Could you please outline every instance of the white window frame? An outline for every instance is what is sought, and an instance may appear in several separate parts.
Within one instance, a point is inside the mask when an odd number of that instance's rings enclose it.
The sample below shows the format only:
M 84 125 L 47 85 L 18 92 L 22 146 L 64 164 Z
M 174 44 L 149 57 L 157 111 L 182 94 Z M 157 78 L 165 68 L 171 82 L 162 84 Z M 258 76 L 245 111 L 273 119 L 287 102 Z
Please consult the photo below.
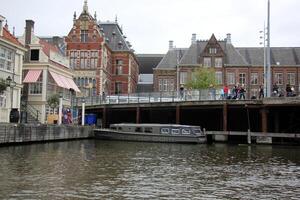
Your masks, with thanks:
M 275 73 L 274 76 L 275 81 L 274 82 L 278 84 L 276 85 L 283 85 L 283 73 Z
M 187 72 L 180 72 L 180 84 L 185 84 L 187 81 Z
M 291 85 L 295 85 L 296 81 L 295 80 L 296 76 L 295 73 L 287 73 L 287 83 Z
M 204 57 L 203 60 L 203 66 L 206 67 L 211 67 L 211 57 Z
M 246 82 L 246 73 L 239 73 L 239 84 L 244 84 L 245 86 Z
M 227 84 L 230 85 L 234 85 L 235 83 L 235 73 L 233 72 L 227 72 L 226 77 L 227 75 Z
M 253 85 L 258 85 L 258 73 L 251 73 L 250 78 L 250 84 Z
M 222 67 L 223 65 L 223 59 L 219 57 L 218 57 L 216 58 L 215 59 L 215 67 Z
M 223 75 L 221 71 L 217 71 L 215 72 L 216 84 L 218 85 L 222 85 L 223 83 Z

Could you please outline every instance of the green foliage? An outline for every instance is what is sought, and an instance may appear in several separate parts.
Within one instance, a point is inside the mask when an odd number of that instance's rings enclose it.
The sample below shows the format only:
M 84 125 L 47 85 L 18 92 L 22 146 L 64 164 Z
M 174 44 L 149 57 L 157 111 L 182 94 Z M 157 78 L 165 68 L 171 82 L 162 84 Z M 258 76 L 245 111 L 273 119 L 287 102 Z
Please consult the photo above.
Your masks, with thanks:
M 187 82 L 186 86 L 193 89 L 206 89 L 216 85 L 216 83 L 215 70 L 211 68 L 204 68 L 202 67 L 197 69 L 192 73 L 194 73 L 192 79 Z
M 47 99 L 48 106 L 49 105 L 53 110 L 58 107 L 59 103 L 59 95 L 57 94 L 55 94 L 51 96 Z
M 0 78 L 0 93 L 1 93 L 6 90 L 7 86 L 6 81 L 4 79 Z

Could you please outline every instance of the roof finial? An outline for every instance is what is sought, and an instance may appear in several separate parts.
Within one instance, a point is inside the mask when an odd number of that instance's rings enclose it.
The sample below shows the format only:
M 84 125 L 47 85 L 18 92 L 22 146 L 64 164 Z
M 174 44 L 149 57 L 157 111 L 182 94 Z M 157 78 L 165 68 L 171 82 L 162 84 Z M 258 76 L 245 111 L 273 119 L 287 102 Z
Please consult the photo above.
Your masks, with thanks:
M 15 27 L 13 27 L 13 36 L 15 36 Z
M 84 11 L 86 14 L 88 11 L 88 9 L 87 0 L 84 0 L 83 12 Z
M 95 10 L 94 17 L 95 21 L 97 21 L 97 14 Z
M 118 23 L 118 18 L 116 14 L 115 19 L 115 23 Z
M 73 18 L 73 20 L 76 20 L 76 11 L 74 11 Z
M 6 20 L 5 28 L 8 29 L 8 21 Z

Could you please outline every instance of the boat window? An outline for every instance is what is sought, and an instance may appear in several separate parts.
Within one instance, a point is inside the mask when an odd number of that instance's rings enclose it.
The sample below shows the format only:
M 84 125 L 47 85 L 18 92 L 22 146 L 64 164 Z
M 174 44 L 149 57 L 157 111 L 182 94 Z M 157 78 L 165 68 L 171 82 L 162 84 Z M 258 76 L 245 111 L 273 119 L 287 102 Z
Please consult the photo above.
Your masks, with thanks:
M 122 130 L 122 127 L 119 127 L 118 130 Z
M 140 127 L 136 127 L 135 130 L 135 132 L 142 132 L 142 128 Z
M 144 130 L 145 133 L 152 133 L 152 127 L 145 127 Z
M 180 130 L 178 129 L 172 129 L 172 134 L 179 134 L 180 132 Z
M 112 130 L 116 130 L 116 127 L 111 127 Z
M 161 128 L 161 133 L 164 134 L 169 134 L 170 133 L 169 128 Z
M 201 130 L 199 129 L 194 129 L 194 133 L 196 134 L 200 134 L 201 132 Z
M 191 133 L 190 129 L 183 128 L 182 130 L 182 134 L 186 134 L 187 135 Z

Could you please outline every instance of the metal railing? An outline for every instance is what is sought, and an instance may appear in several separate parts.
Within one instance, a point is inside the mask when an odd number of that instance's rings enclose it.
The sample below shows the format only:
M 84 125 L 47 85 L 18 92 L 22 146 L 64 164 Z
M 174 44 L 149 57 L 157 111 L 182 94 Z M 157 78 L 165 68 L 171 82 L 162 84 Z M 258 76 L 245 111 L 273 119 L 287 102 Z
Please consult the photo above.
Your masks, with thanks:
M 41 117 L 41 112 L 33 106 L 29 104 L 27 104 L 26 108 L 25 108 L 28 114 L 29 114 L 38 122 L 39 120 L 40 115 Z
M 188 90 L 181 93 L 176 91 L 170 92 L 159 92 L 143 93 L 121 94 L 112 95 L 104 96 L 98 95 L 100 96 L 82 97 L 78 97 L 75 99 L 74 106 L 81 106 L 83 101 L 88 105 L 94 105 L 117 104 L 121 104 L 144 103 L 167 102 L 197 101 L 204 101 L 223 100 L 227 98 L 221 93 L 221 90 L 206 89 L 204 90 Z

